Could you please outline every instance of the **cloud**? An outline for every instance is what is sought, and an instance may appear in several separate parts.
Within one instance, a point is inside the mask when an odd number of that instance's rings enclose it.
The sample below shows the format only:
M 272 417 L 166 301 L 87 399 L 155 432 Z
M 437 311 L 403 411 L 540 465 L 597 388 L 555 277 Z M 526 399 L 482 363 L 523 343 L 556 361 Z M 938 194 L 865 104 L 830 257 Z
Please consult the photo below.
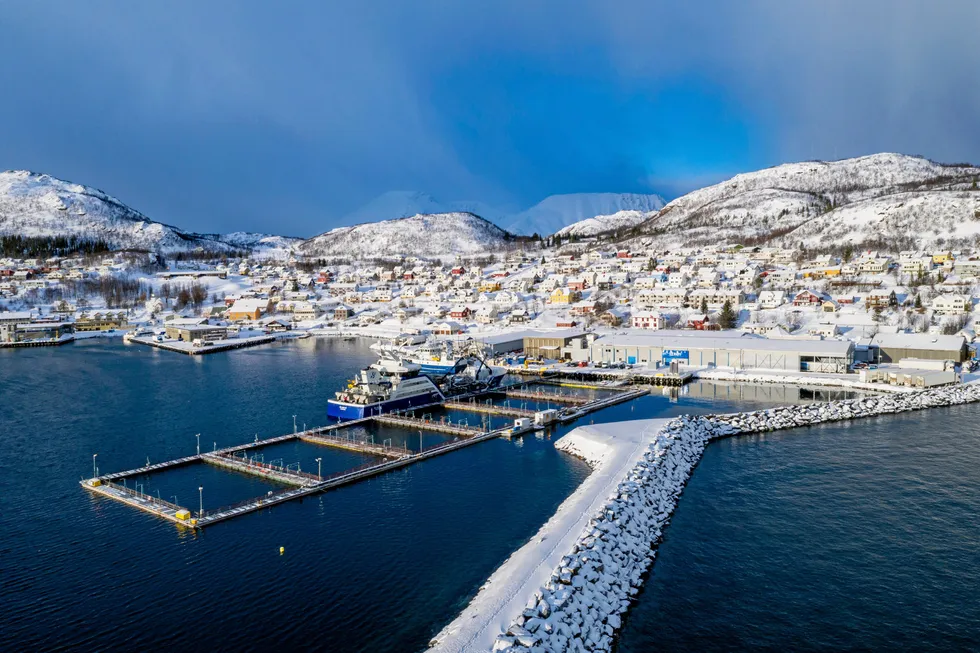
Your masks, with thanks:
M 356 206 L 389 189 L 419 189 L 446 200 L 469 199 L 526 206 L 551 193 L 581 191 L 680 192 L 695 183 L 789 160 L 842 157 L 886 150 L 923 154 L 941 160 L 980 160 L 980 130 L 973 119 L 980 108 L 980 90 L 974 82 L 980 47 L 973 33 L 980 14 L 978 3 L 821 2 L 541 2 L 451 3 L 433 1 L 361 3 L 173 2 L 167 4 L 39 1 L 5 5 L 0 34 L 0 82 L 7 98 L 0 106 L 0 166 L 33 168 L 102 187 L 158 219 L 201 230 L 250 229 L 310 234 L 324 230 Z

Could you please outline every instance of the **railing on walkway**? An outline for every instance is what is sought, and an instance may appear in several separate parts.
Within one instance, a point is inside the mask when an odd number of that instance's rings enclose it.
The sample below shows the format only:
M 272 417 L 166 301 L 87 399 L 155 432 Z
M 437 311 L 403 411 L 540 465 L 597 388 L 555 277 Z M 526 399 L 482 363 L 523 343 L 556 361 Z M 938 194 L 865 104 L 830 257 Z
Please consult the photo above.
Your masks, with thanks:
M 125 486 L 106 480 L 102 480 L 102 483 L 111 487 L 116 490 L 123 492 L 135 498 L 150 501 L 150 502 L 175 511 L 184 510 L 184 508 L 175 504 L 152 495 L 137 491 Z

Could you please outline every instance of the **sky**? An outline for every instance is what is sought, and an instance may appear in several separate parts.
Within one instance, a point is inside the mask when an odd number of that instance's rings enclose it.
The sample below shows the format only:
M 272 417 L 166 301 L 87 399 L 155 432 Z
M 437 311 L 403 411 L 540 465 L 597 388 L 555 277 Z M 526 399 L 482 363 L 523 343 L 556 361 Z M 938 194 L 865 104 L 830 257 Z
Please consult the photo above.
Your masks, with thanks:
M 119 0 L 0 0 L 0 169 L 29 169 L 100 188 L 158 221 L 201 232 L 256 231 L 308 236 L 345 223 L 348 214 L 387 190 L 422 190 L 445 202 L 471 200 L 518 211 L 552 194 L 578 192 L 654 192 L 669 199 L 736 174 L 791 161 L 842 158 L 884 151 L 918 154 L 943 162 L 980 162 L 979 3 L 973 0 L 840 2 L 600 0 L 455 2 L 451 0 L 323 2 L 229 0 L 146 2 Z

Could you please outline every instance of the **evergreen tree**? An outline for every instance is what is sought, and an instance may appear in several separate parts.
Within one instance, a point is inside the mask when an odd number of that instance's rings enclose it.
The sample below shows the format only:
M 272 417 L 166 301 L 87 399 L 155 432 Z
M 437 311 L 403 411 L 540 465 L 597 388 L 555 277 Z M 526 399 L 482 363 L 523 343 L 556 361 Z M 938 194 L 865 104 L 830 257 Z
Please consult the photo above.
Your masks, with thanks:
M 719 325 L 725 329 L 730 329 L 735 328 L 737 321 L 737 315 L 732 306 L 730 300 L 726 300 L 721 310 L 719 317 Z
M 708 311 L 708 307 L 707 303 L 706 298 L 703 298 L 701 303 L 700 306 L 700 312 L 706 315 Z
M 922 301 L 920 295 L 916 294 L 914 302 L 914 308 L 917 309 L 922 309 L 923 307 Z

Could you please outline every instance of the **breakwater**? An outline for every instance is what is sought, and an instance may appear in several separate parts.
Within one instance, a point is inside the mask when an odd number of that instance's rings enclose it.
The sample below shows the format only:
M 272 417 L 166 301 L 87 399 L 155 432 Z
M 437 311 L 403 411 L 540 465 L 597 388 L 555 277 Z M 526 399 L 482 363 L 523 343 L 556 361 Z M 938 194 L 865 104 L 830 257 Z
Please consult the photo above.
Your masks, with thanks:
M 549 579 L 528 596 L 523 610 L 496 637 L 491 646 L 496 651 L 548 650 L 553 651 L 610 651 L 623 614 L 629 607 L 656 555 L 657 546 L 686 483 L 709 441 L 717 438 L 975 402 L 980 400 L 980 386 L 960 385 L 903 394 L 859 398 L 817 405 L 797 406 L 702 417 L 681 416 L 667 423 L 652 438 L 651 444 L 610 495 L 592 515 L 582 533 L 554 568 Z M 607 461 L 604 451 L 578 429 L 558 441 L 555 447 L 578 456 L 599 470 Z

